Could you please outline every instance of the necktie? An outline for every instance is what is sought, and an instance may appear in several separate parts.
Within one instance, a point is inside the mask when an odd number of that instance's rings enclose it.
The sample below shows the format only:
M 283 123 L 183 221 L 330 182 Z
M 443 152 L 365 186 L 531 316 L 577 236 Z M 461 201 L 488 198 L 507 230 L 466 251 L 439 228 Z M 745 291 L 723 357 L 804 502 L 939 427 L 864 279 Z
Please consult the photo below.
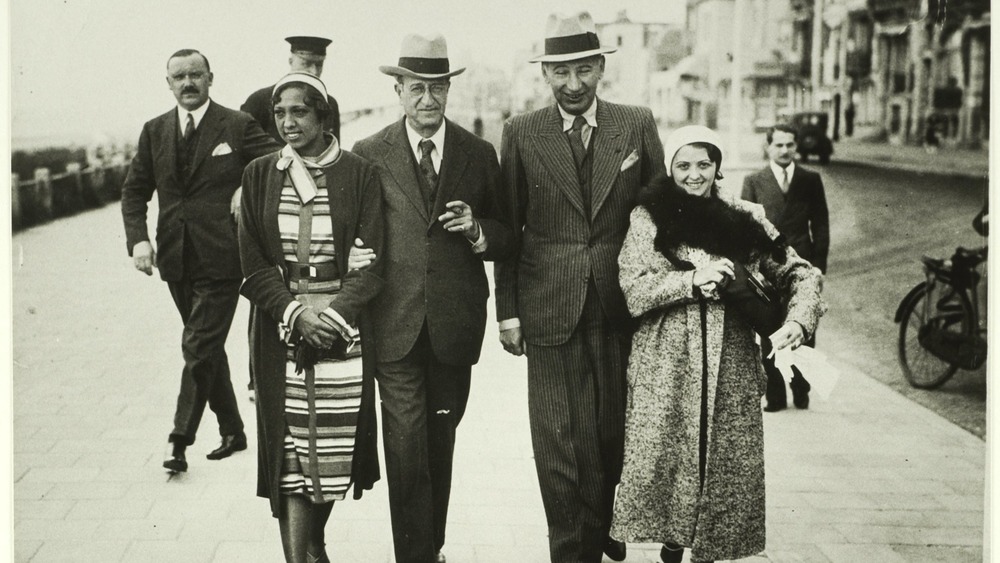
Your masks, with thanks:
M 783 193 L 787 194 L 789 187 L 789 180 L 788 171 L 787 167 L 783 169 L 783 176 L 781 188 Z
M 420 171 L 425 181 L 422 185 L 424 189 L 422 190 L 428 210 L 432 210 L 436 190 L 438 182 L 438 175 L 434 168 L 433 162 L 431 158 L 431 153 L 435 146 L 432 140 L 424 139 L 419 142 L 419 147 L 422 154 L 419 164 Z
M 586 119 L 582 116 L 576 116 L 573 122 L 572 128 L 568 134 L 571 149 L 573 153 L 574 159 L 578 172 L 582 165 L 586 155 L 586 148 L 583 143 L 582 132 L 582 128 L 586 123 Z
M 195 129 L 194 122 L 192 114 L 188 113 L 187 115 L 186 124 L 183 135 L 183 137 L 185 144 L 189 143 L 194 133 Z

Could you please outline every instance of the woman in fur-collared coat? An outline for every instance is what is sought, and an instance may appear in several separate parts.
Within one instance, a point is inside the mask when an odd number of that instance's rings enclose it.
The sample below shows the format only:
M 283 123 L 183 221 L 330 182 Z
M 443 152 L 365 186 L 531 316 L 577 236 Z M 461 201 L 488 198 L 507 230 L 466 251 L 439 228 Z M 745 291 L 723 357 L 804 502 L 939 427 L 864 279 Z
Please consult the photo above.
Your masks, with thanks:
M 694 126 L 679 129 L 668 138 L 665 154 L 671 159 L 668 175 L 649 186 L 635 209 L 619 260 L 620 282 L 632 315 L 639 319 L 628 367 L 628 397 L 623 475 L 615 506 L 611 536 L 622 541 L 663 544 L 660 556 L 665 563 L 681 561 L 684 546 L 692 550 L 691 561 L 729 560 L 755 555 L 765 548 L 764 446 L 760 399 L 766 383 L 752 328 L 719 300 L 718 287 L 733 277 L 734 260 L 744 264 L 751 273 L 759 273 L 787 298 L 786 323 L 771 337 L 776 349 L 795 347 L 814 331 L 824 308 L 821 298 L 821 273 L 780 242 L 759 205 L 730 199 L 718 192 L 722 151 L 718 136 L 706 127 Z

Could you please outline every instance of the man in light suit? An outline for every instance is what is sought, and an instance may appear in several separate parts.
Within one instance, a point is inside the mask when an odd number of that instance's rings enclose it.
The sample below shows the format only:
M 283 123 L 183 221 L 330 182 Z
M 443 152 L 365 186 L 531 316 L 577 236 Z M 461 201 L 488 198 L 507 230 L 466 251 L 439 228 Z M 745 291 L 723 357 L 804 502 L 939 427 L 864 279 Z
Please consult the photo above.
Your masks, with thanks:
M 742 199 L 763 205 L 767 218 L 787 240 L 797 254 L 825 273 L 829 248 L 829 216 L 823 183 L 820 174 L 795 164 L 797 130 L 790 125 L 776 125 L 766 133 L 769 166 L 745 178 L 742 191 Z M 770 341 L 762 339 L 762 356 L 767 379 L 765 412 L 775 412 L 788 407 L 784 380 L 770 355 L 771 349 Z M 792 391 L 795 407 L 802 409 L 808 408 L 810 384 L 793 365 L 793 377 L 789 385 Z M 814 347 L 815 337 L 814 333 L 804 344 Z
M 603 55 L 616 49 L 602 48 L 589 13 L 568 17 L 553 14 L 548 20 L 544 53 L 531 61 L 542 63 L 542 74 L 553 92 L 557 104 L 508 120 L 503 133 L 501 164 L 519 246 L 514 257 L 496 264 L 497 306 L 501 342 L 508 353 L 527 355 L 530 423 L 537 472 L 548 524 L 551 561 L 598 562 L 603 552 L 616 561 L 625 559 L 625 545 L 608 537 L 614 490 L 620 478 L 624 435 L 625 376 L 633 326 L 619 285 L 617 260 L 639 189 L 657 174 L 665 173 L 663 150 L 652 114 L 648 108 L 612 104 L 595 96 L 606 63 Z
M 464 413 L 470 389 L 471 366 L 479 360 L 487 314 L 488 282 L 483 262 L 508 255 L 514 238 L 509 226 L 500 220 L 501 178 L 495 148 L 444 117 L 451 79 L 465 69 L 450 70 L 445 38 L 410 35 L 403 40 L 398 66 L 380 66 L 381 71 L 396 78 L 395 88 L 406 117 L 356 144 L 353 151 L 378 166 L 382 183 L 386 226 L 384 288 L 371 306 L 382 412 L 383 433 L 395 554 L 398 563 L 442 562 L 456 429 Z
M 249 115 L 220 106 L 208 98 L 213 78 L 207 58 L 196 50 L 184 49 L 173 54 L 167 61 L 167 82 L 179 105 L 145 124 L 122 191 L 122 206 L 127 248 L 137 270 L 152 276 L 153 267 L 159 268 L 161 278 L 166 282 L 184 324 L 182 343 L 184 364 L 173 426 L 169 439 L 171 452 L 162 465 L 170 472 L 187 471 L 186 447 L 193 443 L 206 403 L 217 416 L 222 437 L 221 446 L 207 455 L 209 459 L 222 459 L 247 448 L 244 429 L 231 384 L 225 341 L 236 309 L 242 277 L 237 242 L 236 218 L 240 199 L 239 190 L 243 169 L 252 159 L 279 148 Z M 159 212 L 156 233 L 157 250 L 152 249 L 147 230 L 147 208 L 155 190 L 158 194 Z

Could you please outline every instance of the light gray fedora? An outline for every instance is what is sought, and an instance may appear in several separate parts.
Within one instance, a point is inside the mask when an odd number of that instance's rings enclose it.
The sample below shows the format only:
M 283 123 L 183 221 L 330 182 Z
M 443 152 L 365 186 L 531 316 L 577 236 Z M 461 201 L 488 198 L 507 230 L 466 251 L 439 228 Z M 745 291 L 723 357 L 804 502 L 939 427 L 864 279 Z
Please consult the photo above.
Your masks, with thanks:
M 466 67 L 451 71 L 449 63 L 446 40 L 440 33 L 427 38 L 418 34 L 409 34 L 403 38 L 398 62 L 396 66 L 387 65 L 378 67 L 380 71 L 390 76 L 405 76 L 422 79 L 437 79 L 450 77 L 463 73 Z
M 590 57 L 596 55 L 614 53 L 618 49 L 610 47 L 601 47 L 595 24 L 589 12 L 584 11 L 572 16 L 554 13 L 549 16 L 546 26 L 544 54 L 532 58 L 529 62 L 562 62 Z

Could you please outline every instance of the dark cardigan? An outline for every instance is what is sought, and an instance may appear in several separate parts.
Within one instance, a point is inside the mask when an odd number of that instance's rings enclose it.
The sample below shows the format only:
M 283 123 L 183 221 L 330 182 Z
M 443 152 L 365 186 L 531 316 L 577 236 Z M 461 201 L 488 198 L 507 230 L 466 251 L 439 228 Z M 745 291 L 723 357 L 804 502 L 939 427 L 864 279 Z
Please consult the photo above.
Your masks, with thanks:
M 258 496 L 269 498 L 273 516 L 280 516 L 279 484 L 286 424 L 284 418 L 285 346 L 278 336 L 277 323 L 293 298 L 285 281 L 285 264 L 278 227 L 278 205 L 285 173 L 276 168 L 279 152 L 252 161 L 244 170 L 239 242 L 244 278 L 241 293 L 255 305 L 250 332 L 251 361 L 255 380 L 258 429 Z M 380 478 L 378 462 L 374 372 L 375 366 L 373 334 L 367 315 L 367 303 L 383 288 L 382 265 L 380 259 L 362 270 L 348 271 L 347 261 L 349 250 L 355 238 L 360 238 L 378 257 L 383 255 L 383 229 L 381 187 L 375 167 L 357 155 L 344 150 L 338 161 L 324 169 L 329 196 L 337 264 L 341 272 L 348 272 L 342 279 L 342 288 L 329 305 L 349 323 L 357 323 L 363 338 L 363 386 L 352 472 L 354 497 L 358 498 Z

